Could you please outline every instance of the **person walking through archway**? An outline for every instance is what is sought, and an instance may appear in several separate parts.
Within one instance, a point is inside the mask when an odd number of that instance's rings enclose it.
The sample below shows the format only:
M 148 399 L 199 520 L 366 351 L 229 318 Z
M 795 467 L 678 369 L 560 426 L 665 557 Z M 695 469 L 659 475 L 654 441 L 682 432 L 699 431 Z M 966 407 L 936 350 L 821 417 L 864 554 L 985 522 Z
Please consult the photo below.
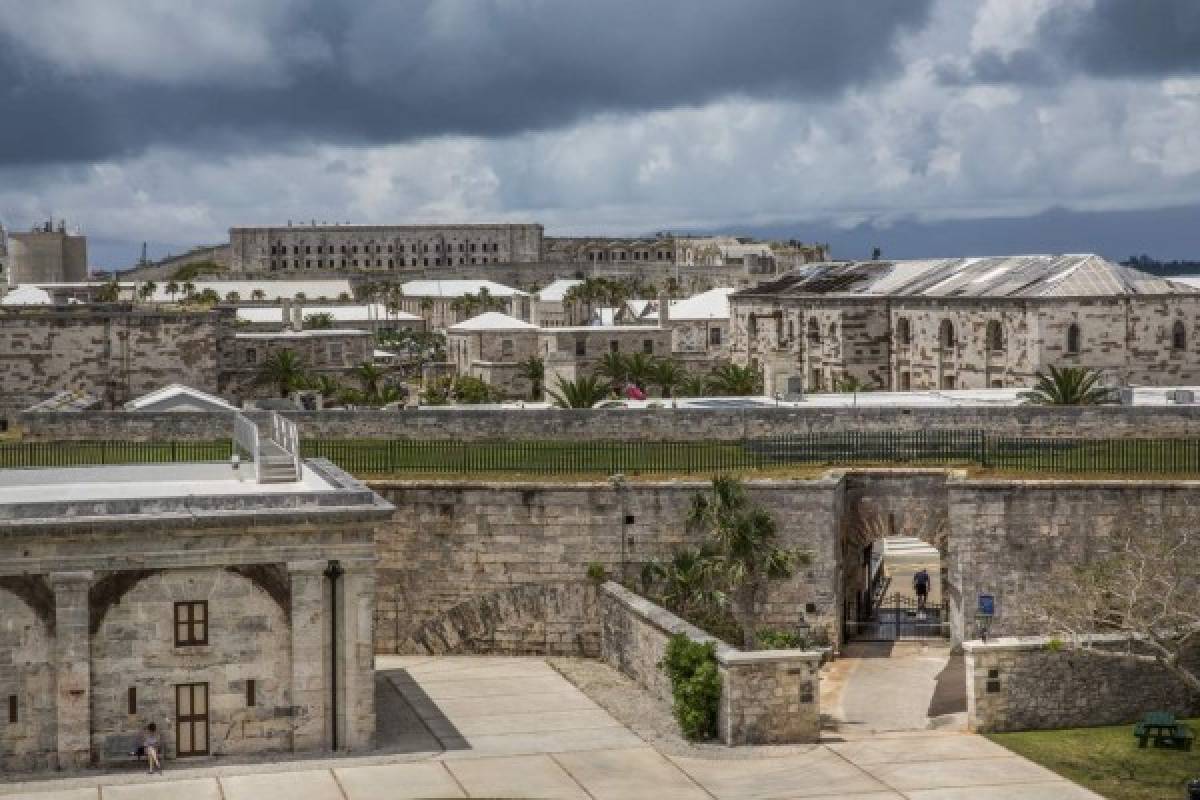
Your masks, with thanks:
M 930 584 L 930 577 L 924 566 L 913 576 L 913 585 L 917 598 L 917 604 L 918 610 L 925 610 Z

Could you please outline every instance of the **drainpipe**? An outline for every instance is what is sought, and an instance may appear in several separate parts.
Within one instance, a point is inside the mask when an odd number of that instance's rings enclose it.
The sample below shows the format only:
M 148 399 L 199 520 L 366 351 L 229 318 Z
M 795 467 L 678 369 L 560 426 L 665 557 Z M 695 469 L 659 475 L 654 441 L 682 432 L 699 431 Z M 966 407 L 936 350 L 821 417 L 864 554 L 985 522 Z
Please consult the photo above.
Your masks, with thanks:
M 338 750 L 338 683 L 337 679 L 338 669 L 338 612 L 337 597 L 338 579 L 345 573 L 338 560 L 331 560 L 323 574 L 330 581 L 331 599 L 331 681 L 331 744 L 334 751 Z

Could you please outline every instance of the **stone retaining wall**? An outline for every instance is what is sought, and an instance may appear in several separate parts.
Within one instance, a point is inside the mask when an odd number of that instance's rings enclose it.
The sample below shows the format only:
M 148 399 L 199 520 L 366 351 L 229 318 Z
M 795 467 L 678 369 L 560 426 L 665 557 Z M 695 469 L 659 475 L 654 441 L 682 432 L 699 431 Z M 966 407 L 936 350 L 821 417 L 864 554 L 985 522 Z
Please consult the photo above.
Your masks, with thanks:
M 981 430 L 995 435 L 1105 438 L 1116 437 L 1192 437 L 1200 435 L 1200 410 L 1200 406 L 1130 407 L 846 408 L 644 409 L 543 410 L 435 408 L 404 411 L 327 411 L 291 413 L 304 437 L 342 439 L 461 440 L 732 440 L 809 432 L 895 432 L 933 430 Z M 230 426 L 228 413 L 57 412 L 19 415 L 17 422 L 27 438 L 41 440 L 113 439 L 132 440 L 226 439 Z
M 1135 722 L 1146 712 L 1163 709 L 1184 717 L 1200 714 L 1200 696 L 1190 693 L 1184 683 L 1161 668 L 1084 649 L 1060 648 L 1048 637 L 1011 637 L 965 643 L 969 727 L 976 732 L 995 732 L 1109 725 Z M 1093 636 L 1086 643 L 1098 650 L 1124 649 L 1127 639 L 1119 636 Z
M 599 588 L 601 627 L 601 658 L 670 704 L 672 699 L 669 679 L 659 668 L 671 636 L 682 633 L 697 642 L 714 642 L 723 687 L 718 714 L 718 737 L 726 745 L 776 744 L 818 741 L 820 724 L 819 670 L 823 654 L 818 651 L 784 650 L 742 652 L 709 635 L 666 610 L 615 583 L 609 581 Z

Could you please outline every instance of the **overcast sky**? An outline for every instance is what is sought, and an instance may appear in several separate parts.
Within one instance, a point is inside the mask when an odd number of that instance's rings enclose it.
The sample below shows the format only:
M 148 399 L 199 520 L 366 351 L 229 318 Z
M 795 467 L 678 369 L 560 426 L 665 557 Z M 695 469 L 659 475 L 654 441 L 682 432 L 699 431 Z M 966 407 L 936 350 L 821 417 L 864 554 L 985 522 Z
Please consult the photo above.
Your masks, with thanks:
M 316 220 L 386 223 L 425 221 L 541 221 L 551 234 L 753 230 L 835 241 L 835 256 L 860 257 L 873 243 L 898 256 L 1065 250 L 1200 258 L 1200 0 L 340 0 L 0 0 L 0 221 L 19 230 L 52 213 L 84 228 L 97 266 L 127 265 L 144 239 L 157 251 L 226 240 L 228 226 Z

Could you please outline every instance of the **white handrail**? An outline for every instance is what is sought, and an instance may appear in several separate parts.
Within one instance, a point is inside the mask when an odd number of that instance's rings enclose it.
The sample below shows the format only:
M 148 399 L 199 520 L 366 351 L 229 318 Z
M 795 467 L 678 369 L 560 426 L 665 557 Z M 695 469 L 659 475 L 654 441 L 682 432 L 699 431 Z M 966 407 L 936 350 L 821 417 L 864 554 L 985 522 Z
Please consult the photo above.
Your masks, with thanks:
M 272 412 L 272 428 L 271 437 L 274 442 L 291 455 L 298 480 L 303 476 L 300 452 L 300 445 L 297 425 L 276 412 Z
M 257 425 L 245 415 L 235 414 L 234 435 L 235 444 L 246 452 L 257 470 L 259 466 L 259 431 Z

